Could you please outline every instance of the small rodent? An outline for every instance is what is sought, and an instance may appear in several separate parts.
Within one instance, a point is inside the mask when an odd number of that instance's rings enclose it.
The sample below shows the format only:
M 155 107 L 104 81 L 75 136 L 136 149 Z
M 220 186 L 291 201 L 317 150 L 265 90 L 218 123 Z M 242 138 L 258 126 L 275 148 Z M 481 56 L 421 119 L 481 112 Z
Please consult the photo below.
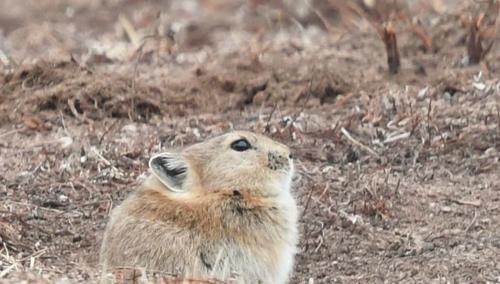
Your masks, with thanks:
M 113 210 L 105 232 L 101 250 L 100 261 L 104 272 L 120 267 L 135 267 L 152 271 L 175 273 L 180 276 L 216 279 L 220 280 L 235 279 L 239 283 L 267 283 L 278 284 L 288 282 L 293 267 L 298 241 L 298 213 L 296 203 L 290 191 L 293 172 L 293 161 L 288 147 L 259 134 L 243 131 L 235 131 L 189 146 L 179 153 L 165 152 L 151 158 L 149 164 L 152 173 L 139 189 Z

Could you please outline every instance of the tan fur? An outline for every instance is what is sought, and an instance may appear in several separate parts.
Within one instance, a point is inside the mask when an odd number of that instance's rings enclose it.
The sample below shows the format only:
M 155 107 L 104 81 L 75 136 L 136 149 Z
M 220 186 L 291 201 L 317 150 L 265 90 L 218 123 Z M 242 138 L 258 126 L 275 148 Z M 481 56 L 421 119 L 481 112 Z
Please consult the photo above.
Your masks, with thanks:
M 194 277 L 213 277 L 223 281 L 235 276 L 239 283 L 286 283 L 293 267 L 293 260 L 298 240 L 296 204 L 290 192 L 290 186 L 293 167 L 287 147 L 261 135 L 241 131 L 226 134 L 186 148 L 179 154 L 188 163 L 188 173 L 184 186 L 187 190 L 183 192 L 171 192 L 156 175 L 151 175 L 141 187 L 112 212 L 105 234 L 101 251 L 101 263 L 105 272 L 117 267 L 136 267 Z M 245 152 L 237 152 L 230 148 L 231 142 L 244 137 L 256 148 Z

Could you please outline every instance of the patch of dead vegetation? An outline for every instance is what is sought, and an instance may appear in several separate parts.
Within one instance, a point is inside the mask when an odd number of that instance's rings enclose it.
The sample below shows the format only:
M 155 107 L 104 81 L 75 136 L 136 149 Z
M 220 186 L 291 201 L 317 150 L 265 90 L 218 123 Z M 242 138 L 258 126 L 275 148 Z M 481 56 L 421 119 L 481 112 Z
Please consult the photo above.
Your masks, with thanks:
M 170 111 L 175 112 L 174 106 L 185 106 L 165 97 L 168 95 L 157 87 L 144 85 L 139 82 L 134 82 L 133 78 L 104 74 L 80 66 L 74 61 L 54 63 L 40 63 L 30 66 L 23 66 L 3 78 L 1 111 L 0 122 L 18 122 L 22 116 L 55 112 L 62 112 L 67 115 L 71 115 L 83 121 L 90 119 L 101 119 L 105 117 L 122 118 L 127 118 L 131 120 L 146 121 L 153 115 L 163 113 L 159 106 L 163 103 L 172 106 Z

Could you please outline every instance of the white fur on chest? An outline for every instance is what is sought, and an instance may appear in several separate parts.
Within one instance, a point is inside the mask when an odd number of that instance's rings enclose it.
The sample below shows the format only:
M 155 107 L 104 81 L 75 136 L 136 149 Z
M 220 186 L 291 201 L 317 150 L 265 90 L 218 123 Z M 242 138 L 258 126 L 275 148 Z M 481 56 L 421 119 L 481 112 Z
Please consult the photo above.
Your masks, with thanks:
M 288 190 L 281 197 L 278 206 L 281 215 L 285 217 L 284 223 L 282 224 L 283 229 L 276 238 L 278 241 L 273 244 L 273 250 L 276 249 L 277 253 L 272 261 L 275 265 L 273 270 L 270 273 L 269 283 L 283 284 L 287 283 L 293 269 L 295 256 L 297 252 L 297 247 L 299 238 L 298 225 L 298 212 L 294 198 Z M 262 244 L 262 248 L 266 248 L 266 244 Z M 257 260 L 258 262 L 262 263 L 265 261 Z M 268 283 L 266 280 L 264 283 Z
M 285 234 L 286 234 L 284 238 L 285 242 L 283 247 L 279 261 L 283 264 L 279 266 L 277 273 L 276 283 L 285 283 L 287 282 L 293 268 L 295 255 L 297 252 L 297 248 L 299 236 L 298 229 L 298 213 L 295 200 L 289 192 L 288 198 L 283 201 L 288 205 L 284 207 L 284 212 L 288 219 L 288 227 Z

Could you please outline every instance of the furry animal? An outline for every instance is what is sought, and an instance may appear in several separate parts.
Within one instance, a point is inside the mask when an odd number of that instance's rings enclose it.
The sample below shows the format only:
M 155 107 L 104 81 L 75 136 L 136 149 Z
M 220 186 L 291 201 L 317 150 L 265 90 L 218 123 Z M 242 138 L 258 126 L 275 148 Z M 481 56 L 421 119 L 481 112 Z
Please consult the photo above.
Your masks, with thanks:
M 104 271 L 119 267 L 139 267 L 146 270 L 175 273 L 181 276 L 214 278 L 220 280 L 235 279 L 239 283 L 266 283 L 279 284 L 288 282 L 293 266 L 298 241 L 297 210 L 296 203 L 290 191 L 293 172 L 293 161 L 288 147 L 264 136 L 249 132 L 238 131 L 226 134 L 186 148 L 179 153 L 165 152 L 151 158 L 149 164 L 152 173 L 139 189 L 113 210 L 105 232 L 101 250 L 100 261 Z

